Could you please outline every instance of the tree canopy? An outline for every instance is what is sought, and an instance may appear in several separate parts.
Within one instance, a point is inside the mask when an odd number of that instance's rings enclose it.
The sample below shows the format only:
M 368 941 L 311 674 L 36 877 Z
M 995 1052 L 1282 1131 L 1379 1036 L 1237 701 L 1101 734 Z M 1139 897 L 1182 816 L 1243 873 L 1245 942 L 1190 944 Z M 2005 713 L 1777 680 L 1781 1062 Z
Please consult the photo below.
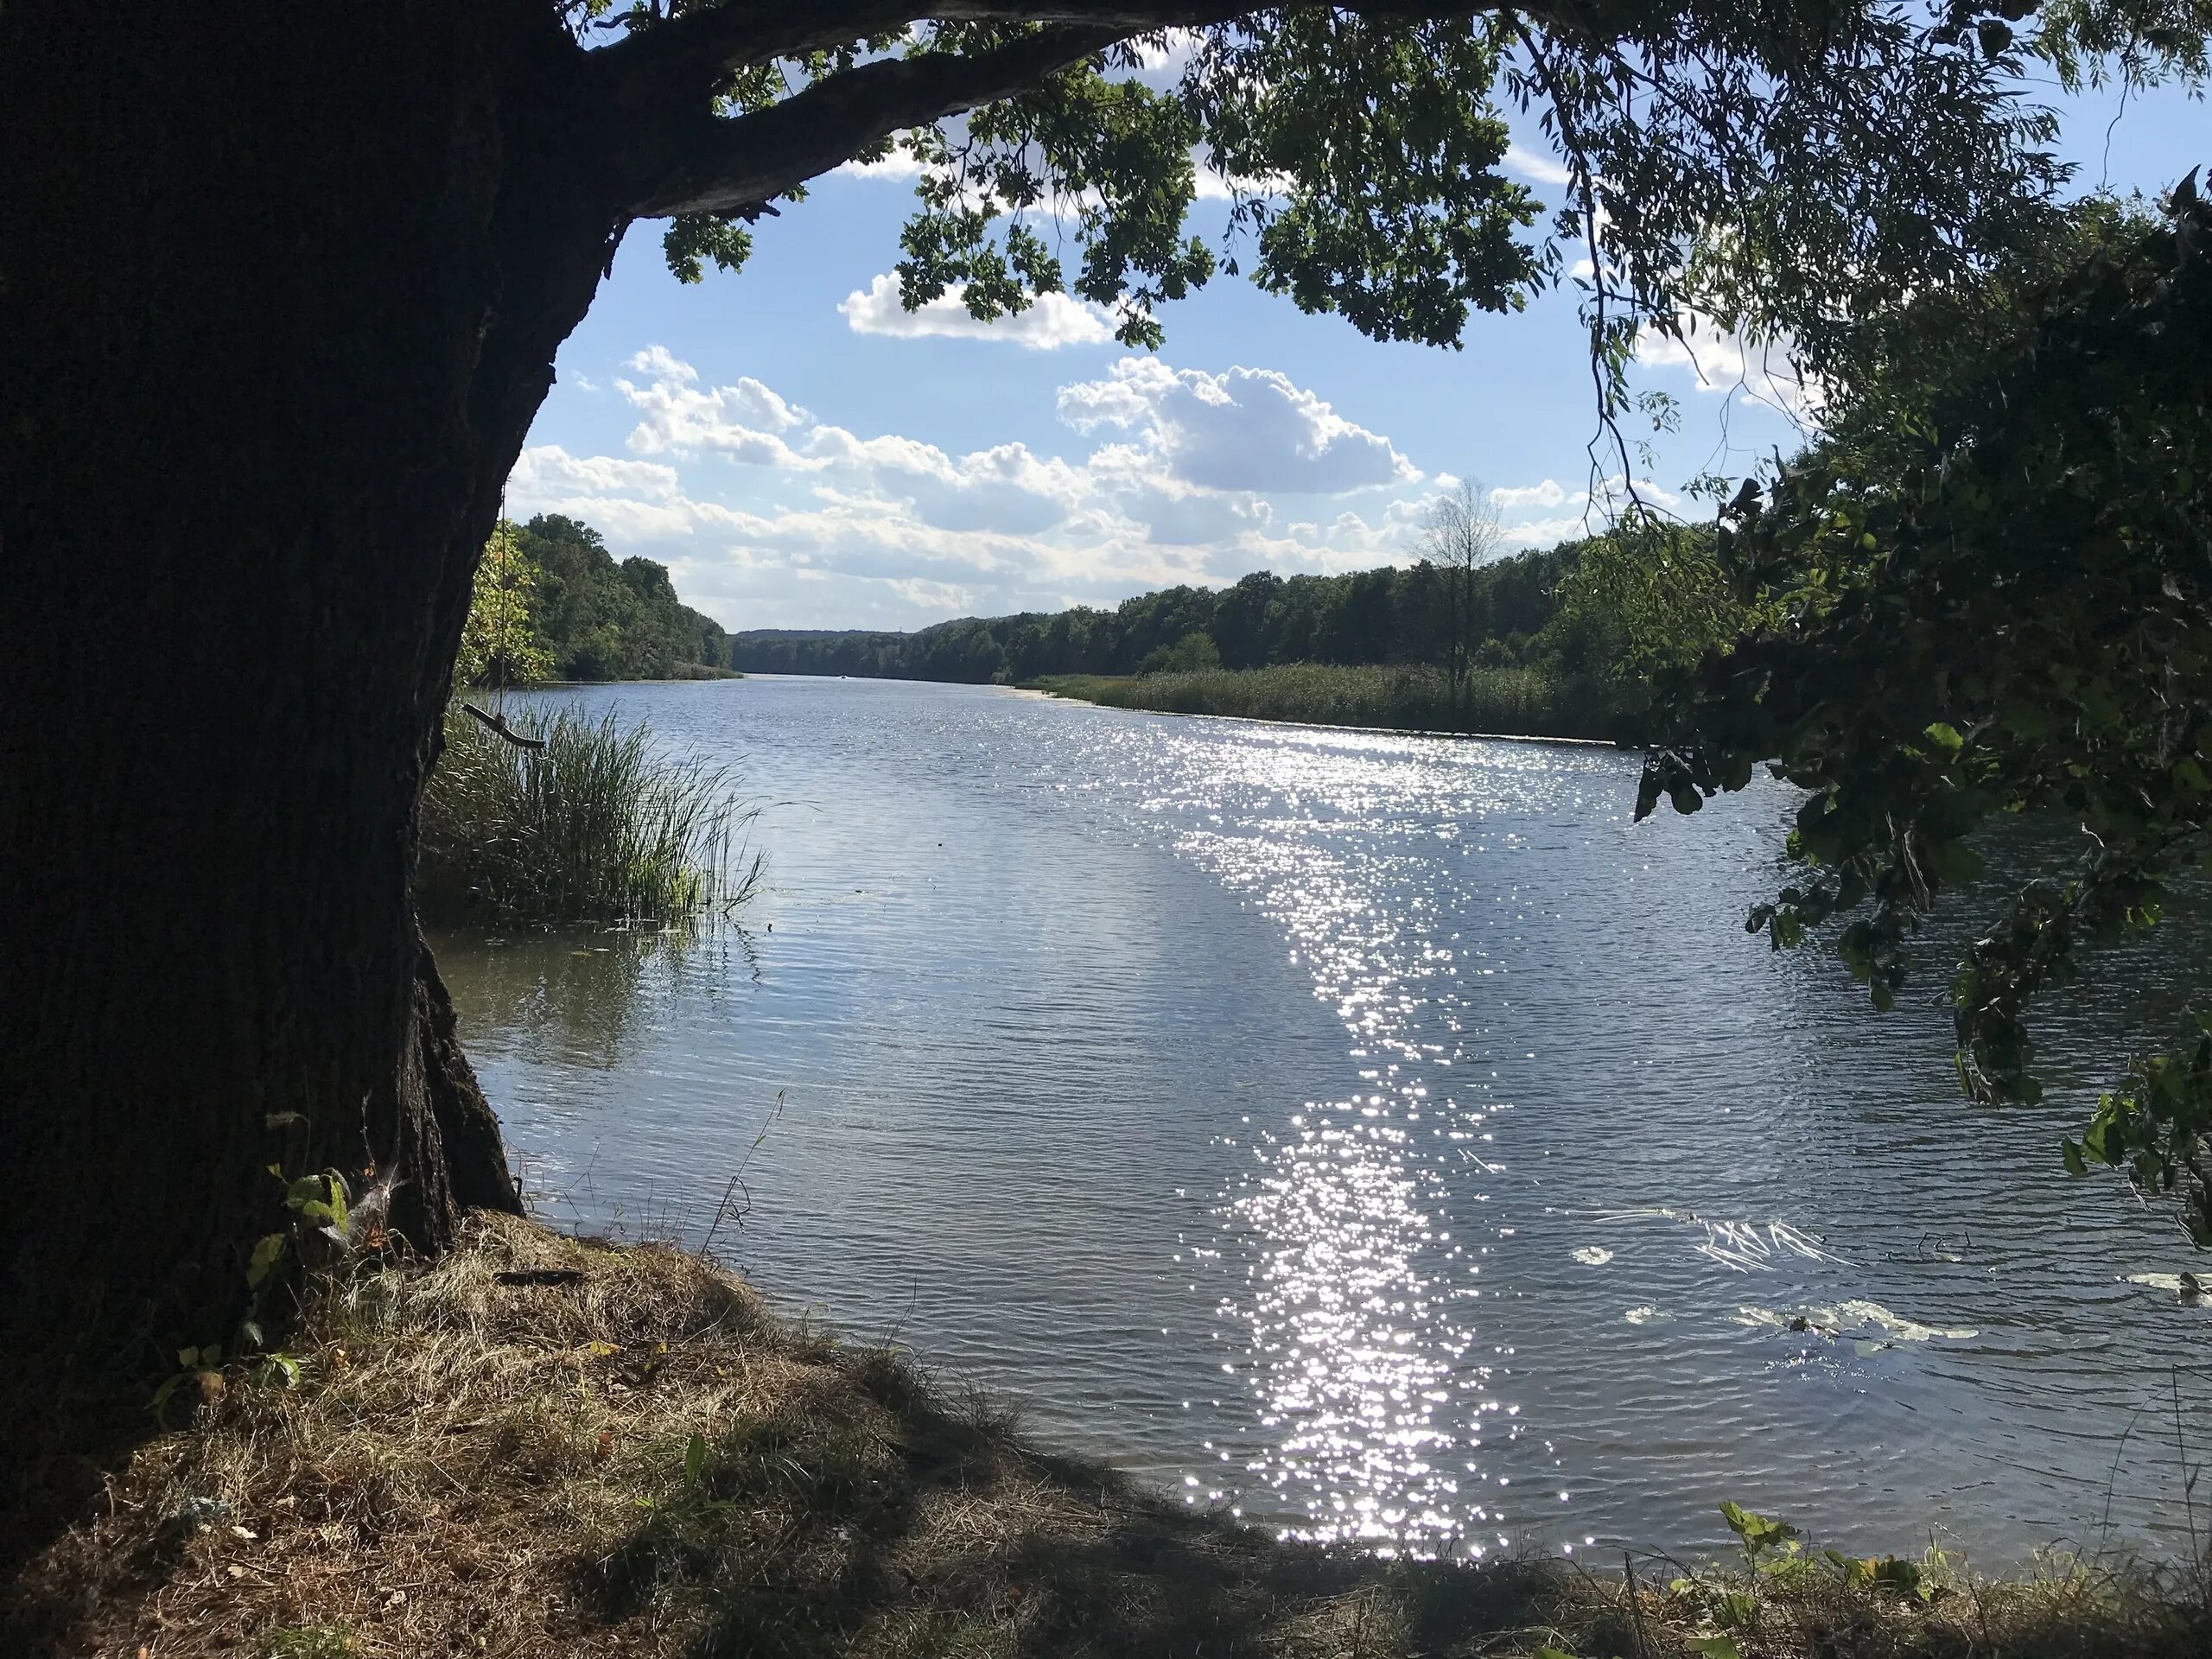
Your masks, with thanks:
M 909 306 L 957 292 L 978 317 L 999 316 L 1060 289 L 1115 308 L 1125 342 L 1158 343 L 1157 307 L 1227 270 L 1382 338 L 1458 346 L 1471 311 L 1516 309 L 1541 288 L 1571 280 L 1582 289 L 1609 414 L 1638 328 L 1688 334 L 1705 322 L 1783 340 L 1813 372 L 1835 372 L 1854 349 L 1853 326 L 1906 293 L 1935 290 L 2036 232 L 2063 169 L 2049 152 L 2052 119 L 2020 95 L 2031 64 L 2063 81 L 2202 68 L 2212 9 L 2199 0 L 1867 0 L 1744 6 L 1724 0 L 1542 0 L 1522 8 L 1373 0 L 1255 8 L 1230 0 L 839 0 L 798 8 L 736 0 L 565 0 L 563 12 L 578 39 L 607 41 L 587 60 L 633 216 L 669 218 L 667 260 L 683 278 L 745 263 L 753 221 L 804 196 L 806 181 L 847 161 L 905 156 L 921 175 L 897 270 Z M 1540 123 L 1567 175 L 1561 212 L 1545 224 L 1537 196 L 1504 169 L 1514 115 Z M 1217 249 L 1187 231 L 1202 168 L 1230 194 L 1228 232 Z
M 769 672 L 825 673 L 978 683 L 1066 674 L 1128 675 L 1165 665 L 1196 634 L 1209 643 L 1220 666 L 1239 670 L 1289 664 L 1444 664 L 1452 648 L 1454 597 L 1441 568 L 1425 563 L 1331 575 L 1253 572 L 1224 588 L 1179 585 L 1135 596 L 1110 609 L 1079 607 L 1056 613 L 952 620 L 912 632 L 743 630 L 731 635 L 733 667 Z M 1561 581 L 1576 568 L 1580 543 L 1503 558 L 1471 571 L 1456 601 L 1465 615 L 1465 638 L 1501 664 L 1543 663 L 1573 673 L 1585 667 L 1585 629 L 1565 639 L 1553 626 Z
M 2048 243 L 1968 294 L 1930 297 L 1886 326 L 1883 373 L 1839 410 L 1830 434 L 1761 488 L 1747 485 L 1726 513 L 1716 554 L 1754 620 L 1743 639 L 1706 658 L 1678 687 L 1676 739 L 1648 760 L 1638 816 L 1665 798 L 1688 812 L 1717 790 L 1742 788 L 1760 762 L 1808 791 L 1789 849 L 1804 873 L 1750 919 L 1781 948 L 1823 931 L 1884 1008 L 1905 984 L 1910 935 L 1939 896 L 1976 881 L 1989 827 L 2010 817 L 2043 817 L 2080 830 L 2073 865 L 2006 893 L 1951 981 L 1961 1084 L 1986 1102 L 2035 1102 L 2043 1092 L 2025 1015 L 2032 997 L 2082 973 L 2088 947 L 2156 922 L 2170 881 L 2205 859 L 2212 830 L 2212 213 L 2190 175 L 2159 220 L 2093 203 Z M 2125 1166 L 2145 1192 L 2171 1195 L 2196 1243 L 2212 1247 L 2212 1022 L 2192 1014 L 2175 1052 L 2137 1058 L 2065 1157 Z

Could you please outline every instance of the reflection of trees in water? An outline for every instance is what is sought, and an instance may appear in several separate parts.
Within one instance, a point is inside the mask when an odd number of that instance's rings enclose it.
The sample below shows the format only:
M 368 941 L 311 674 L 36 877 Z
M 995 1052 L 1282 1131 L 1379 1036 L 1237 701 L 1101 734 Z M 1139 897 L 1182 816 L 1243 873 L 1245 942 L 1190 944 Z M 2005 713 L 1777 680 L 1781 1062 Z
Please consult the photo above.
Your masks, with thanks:
M 712 921 L 697 928 L 677 931 L 546 930 L 497 934 L 453 933 L 433 939 L 434 950 L 459 1014 L 464 1043 L 477 1057 L 611 1071 L 631 1058 L 640 1035 L 652 1024 L 652 1008 L 678 1000 L 711 1008 L 721 1002 L 731 987 L 759 977 L 755 944 L 748 931 L 729 921 Z

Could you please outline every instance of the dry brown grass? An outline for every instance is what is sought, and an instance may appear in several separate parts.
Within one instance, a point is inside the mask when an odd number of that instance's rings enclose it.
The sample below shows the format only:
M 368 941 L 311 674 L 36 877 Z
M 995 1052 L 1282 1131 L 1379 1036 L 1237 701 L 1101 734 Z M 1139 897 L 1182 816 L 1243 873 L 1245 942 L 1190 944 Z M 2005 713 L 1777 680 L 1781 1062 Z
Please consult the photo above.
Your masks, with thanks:
M 1844 1586 L 1828 1569 L 1669 1590 L 1529 1561 L 1471 1568 L 1385 1563 L 1287 1545 L 1153 1497 L 1101 1468 L 1041 1454 L 981 1411 L 949 1407 L 891 1355 L 843 1346 L 774 1322 L 742 1284 L 683 1254 L 566 1240 L 523 1222 L 484 1218 L 467 1249 L 427 1269 L 367 1269 L 323 1291 L 298 1342 L 303 1381 L 289 1389 L 235 1380 L 112 1477 L 101 1510 L 48 1551 L 11 1594 L 22 1650 L 119 1656 L 232 1655 L 307 1659 L 379 1656 L 1210 1656 L 1324 1659 L 1560 1653 L 1669 1659 L 1726 1630 L 1745 1656 L 2113 1657 L 2212 1651 L 2200 1605 L 2145 1574 L 2061 1571 L 2024 1583 L 1957 1585 L 1929 1602 Z M 502 1271 L 555 1268 L 582 1274 L 568 1285 L 503 1284 Z

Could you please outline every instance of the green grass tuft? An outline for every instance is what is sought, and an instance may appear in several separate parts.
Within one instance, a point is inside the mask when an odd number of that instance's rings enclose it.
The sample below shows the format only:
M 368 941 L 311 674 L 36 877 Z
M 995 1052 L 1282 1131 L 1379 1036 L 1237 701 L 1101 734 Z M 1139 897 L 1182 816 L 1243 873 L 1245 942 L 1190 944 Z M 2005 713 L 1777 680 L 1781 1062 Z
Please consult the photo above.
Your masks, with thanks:
M 742 855 L 738 839 L 753 815 L 734 797 L 727 768 L 697 766 L 660 753 L 645 725 L 620 728 L 611 714 L 595 723 L 571 711 L 524 714 L 509 721 L 515 732 L 543 743 L 543 750 L 515 747 L 457 708 L 448 715 L 446 747 L 425 797 L 416 897 L 427 919 L 443 924 L 482 918 L 545 923 L 680 921 L 743 902 L 759 885 L 761 860 Z

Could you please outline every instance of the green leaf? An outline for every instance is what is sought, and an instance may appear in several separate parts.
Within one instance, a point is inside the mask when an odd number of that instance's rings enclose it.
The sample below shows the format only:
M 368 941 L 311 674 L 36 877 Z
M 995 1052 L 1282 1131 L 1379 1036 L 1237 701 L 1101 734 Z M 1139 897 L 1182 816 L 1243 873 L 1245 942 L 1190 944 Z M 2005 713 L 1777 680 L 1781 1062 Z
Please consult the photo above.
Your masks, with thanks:
M 1688 1639 L 1686 1645 L 1693 1651 L 1703 1656 L 1707 1659 L 1740 1659 L 1739 1649 L 1733 1637 L 1724 1634 L 1708 1637 L 1694 1637 Z
M 264 1235 L 256 1243 L 247 1266 L 246 1278 L 249 1288 L 257 1288 L 268 1277 L 285 1252 L 287 1241 L 284 1234 L 279 1232 Z
M 1947 722 L 1936 721 L 1925 728 L 1925 735 L 1938 747 L 1947 753 L 1955 755 L 1963 748 L 1964 739 L 1956 728 Z
M 703 1483 L 708 1455 L 708 1445 L 702 1434 L 696 1431 L 689 1438 L 684 1456 L 684 1478 L 687 1485 L 696 1489 Z
M 302 1367 L 297 1357 L 286 1354 L 270 1354 L 264 1357 L 259 1371 L 259 1379 L 265 1383 L 272 1383 L 286 1389 L 297 1389 L 302 1379 Z
M 1726 1522 L 1743 1542 L 1747 1552 L 1755 1555 L 1761 1551 L 1778 1548 L 1801 1536 L 1796 1529 L 1777 1519 L 1751 1512 L 1732 1502 L 1724 1500 L 1719 1507 Z
M 1927 848 L 1928 861 L 1936 875 L 1947 885 L 1962 885 L 1976 880 L 1984 871 L 1985 862 L 1980 855 L 1961 842 L 1955 841 L 1935 841 Z

